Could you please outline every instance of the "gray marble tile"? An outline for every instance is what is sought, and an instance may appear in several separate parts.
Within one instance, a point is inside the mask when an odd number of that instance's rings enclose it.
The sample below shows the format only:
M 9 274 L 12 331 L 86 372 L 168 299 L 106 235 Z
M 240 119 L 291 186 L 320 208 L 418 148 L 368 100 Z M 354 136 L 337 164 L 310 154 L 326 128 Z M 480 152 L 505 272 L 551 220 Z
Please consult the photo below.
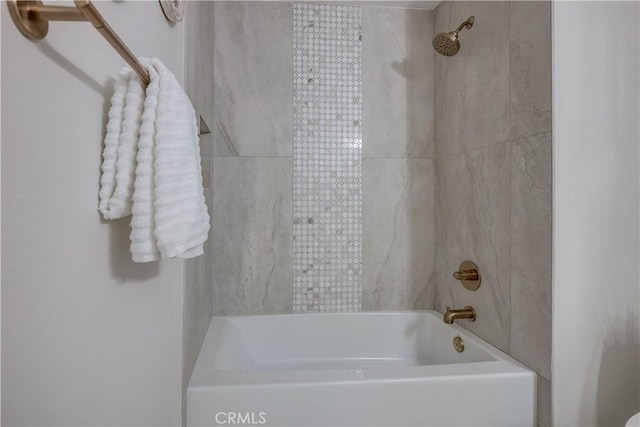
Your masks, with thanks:
M 550 427 L 553 425 L 552 420 L 552 393 L 551 395 L 552 385 L 551 381 L 538 375 L 537 382 L 537 427 Z
M 511 139 L 523 137 L 551 130 L 552 75 L 551 58 L 551 1 L 517 1 L 511 2 L 510 17 L 511 92 L 510 106 L 511 116 Z
M 241 1 L 237 2 L 215 1 L 214 41 L 214 65 L 215 115 L 212 130 L 214 137 L 214 156 L 292 156 L 293 132 L 293 45 L 291 5 L 283 2 L 263 2 Z
M 437 271 L 438 279 L 436 308 L 443 313 L 448 305 L 459 309 L 469 304 L 476 309 L 478 319 L 474 322 L 461 321 L 460 324 L 501 349 L 509 350 L 510 319 L 509 214 L 509 142 L 437 159 L 437 172 L 439 181 L 438 198 L 439 205 L 437 221 L 438 235 L 438 253 Z M 477 263 L 482 275 L 482 285 L 476 292 L 468 291 L 451 276 L 457 269 L 460 262 L 468 259 Z
M 435 54 L 435 95 L 436 153 L 438 157 L 482 147 L 509 140 L 509 2 L 458 1 L 454 2 L 447 1 L 440 4 L 436 10 L 434 33 L 454 31 L 469 15 L 475 15 L 475 23 L 472 29 L 460 31 L 461 48 L 456 56 L 446 57 L 439 54 Z
M 205 245 L 205 255 L 196 258 L 185 260 L 185 272 L 184 279 L 185 283 L 183 311 L 183 388 L 187 386 L 201 346 L 205 336 L 212 313 L 212 281 L 210 273 L 211 259 L 210 245 L 207 241 Z
M 214 162 L 212 231 L 213 274 L 214 278 L 213 297 L 213 311 L 215 315 L 289 313 L 292 309 L 292 230 L 293 226 L 292 211 L 292 159 L 273 158 L 215 157 Z
M 364 158 L 431 158 L 434 153 L 434 90 L 433 69 L 434 51 L 426 44 L 433 36 L 433 12 L 374 7 L 362 9 L 363 63 L 363 143 Z
M 207 1 L 190 1 L 186 3 L 185 22 L 185 89 L 191 100 L 198 114 L 200 114 L 209 126 L 213 125 L 214 111 L 214 83 L 213 79 L 214 69 L 214 57 L 210 42 L 214 37 L 213 25 L 214 19 L 214 3 Z
M 208 41 L 213 39 L 214 6 L 212 2 L 195 1 L 187 3 L 185 19 L 185 90 L 189 96 L 196 111 L 209 124 L 213 124 L 213 75 L 214 69 L 213 52 Z M 207 330 L 212 310 L 211 230 L 208 241 L 204 244 L 205 254 L 193 259 L 185 260 L 184 269 L 183 310 L 183 376 L 183 392 L 185 391 Z M 210 180 L 212 155 L 210 135 L 203 135 L 200 140 L 200 151 L 202 162 L 203 185 L 205 189 L 205 197 L 211 214 L 211 199 Z
M 363 165 L 363 273 L 362 280 L 363 290 L 363 310 L 391 310 L 421 308 L 426 309 L 433 308 L 435 289 L 428 286 L 435 271 L 435 165 L 432 159 L 365 159 Z
M 212 180 L 213 160 L 211 142 L 212 142 L 212 138 L 211 134 L 200 135 L 200 145 L 201 165 L 202 181 L 204 189 L 211 190 Z
M 511 159 L 511 355 L 546 378 L 551 379 L 551 313 L 552 283 L 552 224 L 551 199 L 552 195 L 551 178 L 551 132 L 512 142 Z
M 183 318 L 183 391 L 185 391 L 207 330 L 212 313 L 212 272 L 211 253 L 212 233 L 210 229 L 208 239 L 204 245 L 204 255 L 194 258 L 185 260 Z M 212 194 L 210 190 L 205 190 L 205 199 L 211 215 Z
M 199 148 L 200 146 L 201 163 L 204 164 L 212 161 L 213 157 L 212 149 L 213 141 L 212 135 L 210 134 L 204 134 L 199 137 L 200 141 Z

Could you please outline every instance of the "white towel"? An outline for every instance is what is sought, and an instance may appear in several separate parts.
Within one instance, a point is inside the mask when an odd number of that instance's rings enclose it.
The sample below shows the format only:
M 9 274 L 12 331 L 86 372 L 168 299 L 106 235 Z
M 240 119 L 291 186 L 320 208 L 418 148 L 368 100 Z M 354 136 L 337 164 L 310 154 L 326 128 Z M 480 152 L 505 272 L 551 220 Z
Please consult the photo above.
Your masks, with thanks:
M 112 216 L 113 212 L 103 209 L 119 202 L 121 193 L 117 192 L 119 175 L 122 179 L 122 187 L 129 189 L 124 199 L 130 203 L 130 211 L 133 215 L 131 223 L 131 250 L 134 262 L 149 262 L 164 258 L 191 258 L 203 254 L 203 244 L 208 237 L 209 219 L 202 188 L 199 146 L 196 115 L 188 97 L 171 71 L 159 59 L 140 59 L 149 73 L 151 82 L 147 88 L 142 113 L 139 122 L 134 119 L 137 110 L 127 108 L 129 91 L 136 91 L 129 84 L 124 108 L 120 107 L 122 96 L 118 94 L 123 88 L 116 83 L 116 93 L 112 99 L 113 116 L 110 111 L 103 163 L 102 187 L 100 193 L 100 210 L 106 218 L 117 218 L 128 214 L 126 209 L 121 209 L 117 212 L 121 216 Z M 139 123 L 139 138 L 136 145 L 137 150 L 130 150 L 126 148 L 131 130 L 128 123 Z M 135 163 L 135 180 L 131 173 L 125 187 L 125 173 L 120 174 L 120 164 L 123 171 L 127 171 L 128 161 Z M 114 162 L 114 134 L 119 131 L 117 158 Z M 112 120 L 121 120 L 122 125 L 112 124 Z M 129 83 L 135 78 L 129 74 Z M 114 163 L 116 172 L 111 171 Z
M 144 88 L 138 76 L 126 67 L 118 74 L 115 85 L 115 91 L 111 101 L 103 157 L 101 182 L 101 187 L 99 195 L 99 210 L 106 219 L 114 219 L 123 217 L 131 214 L 132 197 L 134 184 L 137 148 L 144 100 Z

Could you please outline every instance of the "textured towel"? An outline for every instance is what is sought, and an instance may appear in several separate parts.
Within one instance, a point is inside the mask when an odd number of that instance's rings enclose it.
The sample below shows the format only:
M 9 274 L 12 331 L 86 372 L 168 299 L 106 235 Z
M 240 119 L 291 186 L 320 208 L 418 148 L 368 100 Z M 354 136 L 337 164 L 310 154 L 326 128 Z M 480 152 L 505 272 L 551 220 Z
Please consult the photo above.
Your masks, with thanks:
M 196 115 L 188 97 L 171 71 L 158 59 L 140 59 L 149 72 L 150 80 L 139 121 L 139 137 L 133 151 L 123 148 L 129 137 L 124 137 L 129 118 L 126 101 L 124 108 L 117 107 L 123 98 L 117 91 L 122 88 L 116 84 L 116 93 L 112 99 L 113 117 L 110 111 L 103 165 L 103 175 L 101 193 L 101 204 L 103 195 L 117 194 L 119 172 L 116 166 L 115 181 L 110 168 L 113 163 L 113 135 L 119 133 L 117 152 L 119 156 L 115 164 L 129 165 L 125 159 L 135 164 L 135 179 L 129 178 L 125 200 L 130 202 L 132 216 L 131 225 L 131 250 L 134 262 L 154 261 L 162 258 L 190 258 L 203 254 L 203 244 L 208 237 L 209 219 L 202 188 L 199 146 Z M 122 126 L 110 122 L 121 119 Z M 127 209 L 121 209 L 122 217 L 127 214 Z M 129 74 L 129 83 L 134 79 Z M 128 100 L 128 92 L 124 99 Z M 131 109 L 131 117 L 135 116 Z M 123 174 L 123 189 L 125 179 Z M 132 89 L 128 84 L 128 91 Z
M 137 146 L 144 101 L 144 89 L 142 83 L 137 75 L 127 68 L 122 70 L 117 77 L 115 85 L 115 91 L 111 100 L 102 165 L 101 188 L 99 194 L 99 210 L 106 219 L 112 219 L 121 218 L 131 213 L 135 174 Z

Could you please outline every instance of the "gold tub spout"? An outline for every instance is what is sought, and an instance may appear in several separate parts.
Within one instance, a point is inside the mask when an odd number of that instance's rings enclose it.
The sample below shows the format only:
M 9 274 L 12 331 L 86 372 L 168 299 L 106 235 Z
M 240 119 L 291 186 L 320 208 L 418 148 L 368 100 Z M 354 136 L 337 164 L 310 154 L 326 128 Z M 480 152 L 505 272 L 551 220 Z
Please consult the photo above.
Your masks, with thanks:
M 447 307 L 447 311 L 443 316 L 443 322 L 447 324 L 452 324 L 456 320 L 463 319 L 467 319 L 471 321 L 475 321 L 476 317 L 475 311 L 472 306 L 467 306 L 463 309 L 451 309 L 451 307 Z

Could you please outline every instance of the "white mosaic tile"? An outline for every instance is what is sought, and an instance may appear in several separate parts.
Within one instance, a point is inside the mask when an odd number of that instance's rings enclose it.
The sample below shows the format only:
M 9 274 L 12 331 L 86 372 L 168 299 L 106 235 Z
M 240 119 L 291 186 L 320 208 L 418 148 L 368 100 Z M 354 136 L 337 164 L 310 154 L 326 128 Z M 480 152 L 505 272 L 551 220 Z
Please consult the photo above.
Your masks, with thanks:
M 362 100 L 361 27 L 361 8 L 315 4 L 295 4 L 293 8 L 294 18 L 294 293 L 293 308 L 295 313 L 316 312 L 338 312 L 359 311 L 361 306 L 362 222 Z

